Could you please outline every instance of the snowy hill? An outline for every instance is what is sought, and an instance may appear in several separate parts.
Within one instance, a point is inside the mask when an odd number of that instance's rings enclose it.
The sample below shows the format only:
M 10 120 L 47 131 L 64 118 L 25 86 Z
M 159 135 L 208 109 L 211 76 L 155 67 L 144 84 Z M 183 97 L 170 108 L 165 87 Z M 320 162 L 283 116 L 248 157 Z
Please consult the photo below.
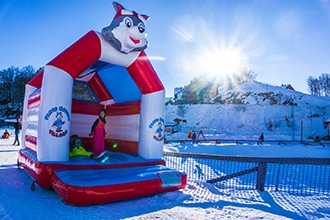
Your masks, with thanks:
M 288 89 L 284 87 L 280 86 L 275 86 L 255 81 L 248 81 L 239 86 L 236 87 L 231 90 L 227 91 L 220 91 L 218 96 L 213 98 L 213 102 L 219 102 L 227 104 L 245 104 L 268 105 L 282 105 L 305 106 L 330 106 L 330 97 L 315 96 Z
M 221 93 L 213 99 L 214 104 L 178 105 L 169 105 L 165 107 L 165 119 L 166 123 L 173 123 L 175 118 L 185 121 L 180 123 L 180 132 L 169 136 L 168 139 L 183 139 L 189 130 L 199 131 L 203 130 L 204 134 L 211 139 L 239 139 L 254 140 L 258 138 L 261 133 L 265 133 L 266 137 L 271 136 L 277 140 L 303 140 L 319 138 L 327 138 L 329 132 L 324 125 L 325 121 L 330 118 L 330 98 L 315 96 L 291 90 L 278 86 L 274 86 L 254 81 L 249 81 L 231 90 Z

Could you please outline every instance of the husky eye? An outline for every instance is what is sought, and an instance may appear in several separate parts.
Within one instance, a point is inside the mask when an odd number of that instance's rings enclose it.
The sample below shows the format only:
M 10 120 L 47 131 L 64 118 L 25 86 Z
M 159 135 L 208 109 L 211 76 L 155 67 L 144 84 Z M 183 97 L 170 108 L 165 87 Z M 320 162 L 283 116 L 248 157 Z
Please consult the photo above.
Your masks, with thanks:
M 143 33 L 145 31 L 145 27 L 143 23 L 139 23 L 138 25 L 138 29 L 140 33 Z
M 126 27 L 130 28 L 131 27 L 133 22 L 132 21 L 131 19 L 127 17 L 126 19 L 125 17 L 125 22 L 124 20 Z

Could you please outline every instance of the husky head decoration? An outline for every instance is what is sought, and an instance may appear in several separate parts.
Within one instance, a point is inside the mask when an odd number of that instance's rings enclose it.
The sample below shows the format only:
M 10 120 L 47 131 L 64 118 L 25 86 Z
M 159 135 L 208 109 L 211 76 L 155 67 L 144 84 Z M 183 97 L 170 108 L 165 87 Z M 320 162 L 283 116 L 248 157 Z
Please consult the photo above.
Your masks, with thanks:
M 146 37 L 145 24 L 150 17 L 146 15 L 140 15 L 134 11 L 126 10 L 123 6 L 116 2 L 113 2 L 113 5 L 116 11 L 116 14 L 113 20 L 109 26 L 102 29 L 102 35 L 104 39 L 108 42 L 117 50 L 123 53 L 129 54 L 132 51 L 141 51 L 147 48 L 148 44 Z

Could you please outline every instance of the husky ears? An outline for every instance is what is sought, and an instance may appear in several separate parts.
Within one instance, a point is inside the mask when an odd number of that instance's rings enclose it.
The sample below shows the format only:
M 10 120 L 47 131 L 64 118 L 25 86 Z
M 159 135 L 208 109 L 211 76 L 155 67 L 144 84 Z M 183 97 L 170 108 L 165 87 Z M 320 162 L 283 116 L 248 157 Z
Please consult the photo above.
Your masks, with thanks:
M 144 21 L 148 21 L 150 17 L 146 15 L 142 14 L 139 16 L 141 16 L 146 20 Z
M 123 6 L 116 2 L 113 2 L 113 5 L 116 11 L 117 12 L 121 10 L 125 9 Z
M 150 17 L 146 15 L 142 14 L 140 15 L 146 20 L 144 21 L 148 21 Z
M 126 9 L 122 6 L 122 5 L 117 2 L 113 2 L 113 6 L 116 11 L 116 13 L 119 11 L 124 10 Z M 141 16 L 146 20 L 144 21 L 148 21 L 150 17 L 146 15 L 142 14 L 139 16 Z

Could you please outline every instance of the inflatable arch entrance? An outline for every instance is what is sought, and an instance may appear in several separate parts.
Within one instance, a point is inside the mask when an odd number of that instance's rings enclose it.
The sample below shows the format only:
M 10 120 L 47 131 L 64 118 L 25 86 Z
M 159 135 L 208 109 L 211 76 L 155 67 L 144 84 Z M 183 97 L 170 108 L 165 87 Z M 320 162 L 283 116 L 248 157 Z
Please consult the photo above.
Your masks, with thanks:
M 107 150 L 112 150 L 113 143 L 118 146 L 114 150 L 141 156 L 147 159 L 161 158 L 163 150 L 163 132 L 157 132 L 157 128 L 164 129 L 164 88 L 146 55 L 143 51 L 126 54 L 119 52 L 108 45 L 99 33 L 91 31 L 46 65 L 43 71 L 30 81 L 26 87 L 23 117 L 24 124 L 22 130 L 26 146 L 37 152 L 38 161 L 67 161 L 69 157 L 69 150 L 68 146 L 70 134 L 75 134 L 82 137 L 87 147 L 91 144 L 88 136 L 92 124 L 97 117 L 99 110 L 103 108 L 107 108 L 106 141 Z M 78 91 L 78 99 L 72 99 L 72 93 L 74 81 Z M 83 88 L 88 91 L 79 91 Z M 56 121 L 61 124 L 56 125 Z
M 144 50 L 147 46 L 145 38 L 144 24 L 149 17 L 126 9 L 118 3 L 114 2 L 116 14 L 110 26 L 103 29 L 101 33 L 94 31 L 89 32 L 47 64 L 26 86 L 25 93 L 22 130 L 22 142 L 23 148 L 19 151 L 18 164 L 23 167 L 36 183 L 43 188 L 52 188 L 68 203 L 78 205 L 96 204 L 126 199 L 183 188 L 186 184 L 186 174 L 166 167 L 163 158 L 164 118 L 164 106 L 165 90 L 150 62 Z M 92 148 L 92 138 L 88 136 L 92 124 L 98 116 L 98 111 L 104 108 L 107 110 L 106 119 L 107 120 L 105 141 L 106 151 L 112 151 L 114 159 L 119 153 L 123 161 L 119 162 L 110 159 L 108 164 L 102 163 L 89 158 L 69 160 L 69 140 L 71 135 L 78 135 L 83 141 L 85 148 Z M 126 173 L 126 178 L 116 179 L 115 173 Z M 95 182 L 95 174 L 102 179 L 102 184 Z M 74 181 L 74 176 L 79 176 L 79 180 Z M 116 31 L 125 32 L 120 34 Z

